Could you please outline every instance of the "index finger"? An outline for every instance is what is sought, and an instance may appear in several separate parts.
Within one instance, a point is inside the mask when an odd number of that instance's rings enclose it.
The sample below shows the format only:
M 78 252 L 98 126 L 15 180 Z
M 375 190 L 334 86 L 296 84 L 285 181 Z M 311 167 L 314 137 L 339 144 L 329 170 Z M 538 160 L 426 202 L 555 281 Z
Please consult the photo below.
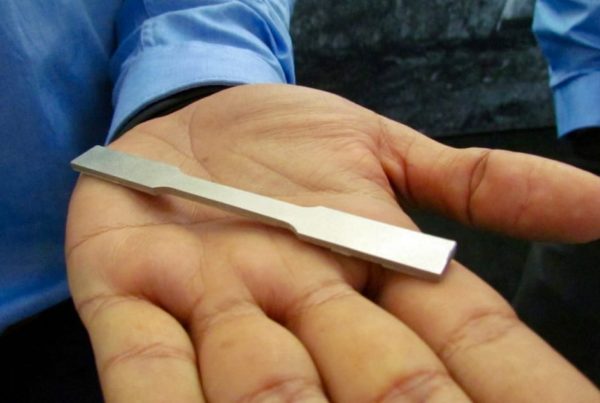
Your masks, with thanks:
M 397 274 L 387 273 L 378 300 L 381 305 L 417 332 L 439 356 L 452 376 L 476 402 L 529 402 L 533 401 L 554 402 L 587 402 L 600 401 L 600 395 L 594 385 L 517 318 L 507 302 L 490 287 L 459 264 L 454 261 L 443 282 L 435 284 L 421 281 Z
M 547 159 L 521 153 L 477 148 L 455 149 L 441 144 L 407 127 L 382 117 L 382 165 L 403 199 L 418 206 L 430 208 L 467 224 L 502 232 L 509 235 L 531 239 L 574 242 L 585 242 L 600 238 L 600 179 L 594 175 L 565 164 Z

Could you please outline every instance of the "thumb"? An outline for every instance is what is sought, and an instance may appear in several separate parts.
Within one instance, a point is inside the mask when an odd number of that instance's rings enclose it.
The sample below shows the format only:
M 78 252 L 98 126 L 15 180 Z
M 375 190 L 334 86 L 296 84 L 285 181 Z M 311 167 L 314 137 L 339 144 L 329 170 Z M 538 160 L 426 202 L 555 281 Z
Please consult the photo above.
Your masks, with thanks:
M 600 177 L 568 165 L 551 160 L 521 153 L 477 148 L 457 149 L 445 146 L 401 124 L 384 118 L 381 145 L 382 164 L 399 195 L 407 202 L 420 207 L 431 209 L 464 223 L 518 237 L 539 240 L 570 242 L 586 242 L 600 238 Z

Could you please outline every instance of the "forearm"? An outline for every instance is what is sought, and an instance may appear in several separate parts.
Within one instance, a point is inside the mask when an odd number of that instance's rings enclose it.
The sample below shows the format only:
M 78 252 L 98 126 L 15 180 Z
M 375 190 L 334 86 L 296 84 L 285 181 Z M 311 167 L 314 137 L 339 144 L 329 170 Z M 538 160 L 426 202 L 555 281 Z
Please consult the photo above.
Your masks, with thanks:
M 201 86 L 227 86 L 249 83 L 291 83 L 295 81 L 291 40 L 288 30 L 293 1 L 273 0 L 260 2 L 248 1 L 233 1 L 193 2 L 172 1 L 167 3 L 145 2 L 134 0 L 125 3 L 121 11 L 117 25 L 119 45 L 112 59 L 112 73 L 115 84 L 113 98 L 115 110 L 109 138 L 121 130 L 134 116 L 155 103 L 177 93 Z

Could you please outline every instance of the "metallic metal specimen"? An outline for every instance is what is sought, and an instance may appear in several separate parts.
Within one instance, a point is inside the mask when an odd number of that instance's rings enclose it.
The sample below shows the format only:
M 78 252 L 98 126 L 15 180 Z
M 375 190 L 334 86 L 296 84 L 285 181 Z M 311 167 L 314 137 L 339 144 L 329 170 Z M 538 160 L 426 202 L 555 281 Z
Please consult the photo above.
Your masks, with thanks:
M 321 206 L 304 207 L 183 174 L 178 168 L 99 146 L 95 146 L 71 162 L 72 167 L 79 172 L 154 195 L 169 194 L 204 203 L 213 206 L 272 225 L 292 230 L 302 240 L 328 248 L 336 252 L 380 264 L 389 269 L 431 280 L 439 280 L 453 255 L 457 242 L 391 225 Z

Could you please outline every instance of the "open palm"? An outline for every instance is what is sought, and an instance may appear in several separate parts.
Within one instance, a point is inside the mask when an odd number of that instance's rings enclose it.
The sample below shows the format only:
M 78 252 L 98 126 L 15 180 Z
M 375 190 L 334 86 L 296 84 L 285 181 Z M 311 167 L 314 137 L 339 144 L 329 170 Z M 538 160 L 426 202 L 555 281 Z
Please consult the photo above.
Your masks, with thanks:
M 546 401 L 588 401 L 599 396 L 592 385 L 517 319 L 502 298 L 462 266 L 453 262 L 445 279 L 437 284 L 420 281 L 298 241 L 292 234 L 203 205 L 168 196 L 153 197 L 84 176 L 76 186 L 69 212 L 67 251 L 70 284 L 76 306 L 90 334 L 105 397 L 109 401 L 227 402 L 232 401 L 323 401 L 358 402 L 381 401 L 530 401 L 533 397 Z M 584 241 L 600 238 L 600 180 L 570 167 L 526 155 L 480 149 L 456 150 L 443 146 L 407 128 L 331 94 L 292 86 L 242 86 L 218 93 L 170 115 L 137 126 L 110 147 L 177 166 L 189 174 L 302 205 L 324 205 L 404 227 L 416 228 L 400 206 L 406 203 L 431 208 L 462 221 L 523 237 Z

